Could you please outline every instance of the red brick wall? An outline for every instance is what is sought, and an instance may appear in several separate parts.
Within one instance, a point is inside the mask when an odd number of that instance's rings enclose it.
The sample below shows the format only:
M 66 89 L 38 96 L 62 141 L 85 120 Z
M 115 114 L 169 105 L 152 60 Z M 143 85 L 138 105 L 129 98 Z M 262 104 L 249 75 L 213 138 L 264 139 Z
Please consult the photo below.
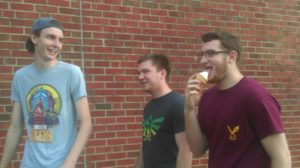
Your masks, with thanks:
M 198 39 L 203 32 L 217 30 L 227 30 L 239 36 L 243 42 L 244 49 L 240 67 L 243 73 L 260 81 L 273 93 L 282 106 L 282 115 L 293 160 L 293 167 L 300 167 L 300 72 L 300 0 L 294 0 L 159 0 L 86 0 L 82 1 L 66 0 L 22 0 L 6 1 L 0 0 L 0 149 L 2 153 L 12 107 L 9 96 L 11 92 L 10 87 L 13 73 L 20 67 L 32 61 L 32 56 L 24 50 L 24 42 L 29 34 L 32 21 L 38 17 L 52 15 L 63 23 L 66 28 L 64 50 L 62 54 L 62 59 L 77 64 L 83 68 L 87 82 L 90 106 L 94 128 L 86 149 L 77 166 L 82 168 L 85 162 L 89 168 L 115 167 L 120 168 L 132 167 L 135 162 L 141 141 L 141 119 L 143 106 L 148 99 L 148 95 L 141 91 L 137 81 L 136 60 L 140 55 L 147 53 L 163 53 L 169 55 L 172 61 L 172 75 L 170 84 L 176 90 L 182 94 L 188 76 L 200 69 L 194 58 L 195 53 L 200 47 Z M 24 137 L 16 155 L 11 163 L 11 167 L 17 167 L 22 156 Z M 194 167 L 206 167 L 206 159 L 194 159 Z M 83 32 L 81 36 L 81 18 L 80 13 L 82 13 L 83 25 Z M 85 44 L 81 47 L 81 38 Z

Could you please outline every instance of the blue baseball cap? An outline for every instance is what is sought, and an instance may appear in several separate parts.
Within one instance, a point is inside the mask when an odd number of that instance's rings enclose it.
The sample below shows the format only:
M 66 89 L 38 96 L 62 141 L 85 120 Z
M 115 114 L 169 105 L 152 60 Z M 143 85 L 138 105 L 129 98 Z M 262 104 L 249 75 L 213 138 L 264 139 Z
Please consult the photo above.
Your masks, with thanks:
M 42 17 L 44 18 L 40 18 L 33 23 L 32 28 L 32 32 L 36 32 L 36 31 L 44 29 L 44 28 L 55 27 L 62 30 L 63 32 L 64 30 L 64 29 L 62 25 L 56 20 L 52 17 Z

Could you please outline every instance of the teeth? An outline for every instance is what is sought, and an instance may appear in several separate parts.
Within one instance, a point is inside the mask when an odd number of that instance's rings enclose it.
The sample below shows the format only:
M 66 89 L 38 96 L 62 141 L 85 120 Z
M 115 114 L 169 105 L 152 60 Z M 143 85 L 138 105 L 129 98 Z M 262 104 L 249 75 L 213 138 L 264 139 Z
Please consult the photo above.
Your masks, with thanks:
M 57 53 L 57 50 L 53 49 L 48 49 L 50 52 Z

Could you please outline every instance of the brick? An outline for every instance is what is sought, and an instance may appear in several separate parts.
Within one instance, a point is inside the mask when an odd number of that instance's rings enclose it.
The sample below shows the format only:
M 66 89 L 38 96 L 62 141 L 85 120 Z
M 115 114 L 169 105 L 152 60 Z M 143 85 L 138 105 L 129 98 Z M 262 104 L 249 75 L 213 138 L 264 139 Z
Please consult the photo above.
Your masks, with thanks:
M 117 110 L 113 111 L 107 111 L 107 116 L 123 116 L 125 112 L 120 110 Z M 113 127 L 117 128 L 115 127 L 117 126 L 110 126 L 110 128 Z M 123 128 L 125 127 L 123 126 L 118 126 Z
M 95 118 L 95 123 L 100 125 L 105 124 L 105 125 L 108 124 L 112 123 L 116 120 L 112 118 L 97 118 L 96 120 Z
M 123 18 L 126 20 L 133 20 L 137 21 L 141 20 L 141 16 L 134 14 L 129 14 L 125 13 L 124 15 L 123 13 Z
M 8 5 L 10 4 L 4 2 L 0 2 L 0 9 L 8 9 Z
M 107 11 L 111 10 L 112 6 L 107 4 L 92 3 L 88 4 L 86 2 L 83 7 L 85 9 L 90 9 L 94 11 Z
M 122 159 L 124 160 L 119 160 L 117 161 L 117 165 L 132 165 L 136 163 L 134 159 Z M 127 157 L 128 156 L 124 157 L 127 158 Z
M 121 137 L 126 138 L 133 136 L 132 137 L 136 136 L 135 135 L 135 133 L 131 131 L 123 131 L 121 132 L 117 132 L 117 135 L 116 136 L 120 138 L 123 138 Z
M 121 158 L 125 158 L 126 156 L 126 154 L 124 153 L 112 153 L 114 154 L 109 154 L 108 157 L 108 159 L 115 160 Z
M 132 13 L 138 14 L 149 15 L 150 14 L 150 10 L 149 9 L 141 8 L 137 8 L 133 7 L 135 8 L 131 8 Z
M 15 12 L 15 17 L 21 19 L 30 19 L 34 18 L 34 19 L 38 18 L 38 15 L 33 13 L 25 12 L 21 11 L 23 12 L 17 12 L 19 11 Z
M 43 5 L 47 3 L 47 0 L 26 0 L 27 3 L 42 4 Z
M 109 12 L 104 11 L 103 13 L 103 17 L 106 18 L 108 18 L 113 19 L 113 18 L 117 19 L 122 17 L 122 14 L 120 13 L 113 12 L 109 11 Z
M 96 167 L 107 168 L 116 167 L 116 165 L 115 161 L 107 160 L 109 161 L 97 161 L 96 163 Z
M 112 83 L 107 83 L 105 84 L 105 88 L 111 88 L 120 89 L 125 88 L 123 83 L 118 82 L 114 82 Z
M 13 3 L 10 5 L 10 9 L 13 10 L 23 10 L 21 11 L 26 10 L 33 11 L 34 7 L 33 9 L 34 6 L 30 4 L 17 3 Z
M 112 40 L 106 40 L 105 43 L 106 46 L 115 46 L 113 47 L 119 46 L 123 46 L 123 42 L 122 41 Z
M 129 33 L 136 34 L 140 34 L 141 33 L 141 29 L 128 27 L 125 27 L 124 29 L 124 33 Z
M 5 17 L 9 17 L 10 18 L 14 17 L 14 12 L 10 11 L 2 11 L 2 15 Z
M 1 74 L 0 80 L 8 81 L 12 81 L 13 77 L 11 74 Z M 10 95 L 10 90 L 4 90 L 4 89 L 3 87 L 3 92 L 1 92 L 2 94 L 2 96 Z
M 98 132 L 100 133 L 96 133 L 96 138 L 102 138 L 100 137 L 111 138 L 116 138 L 116 132 Z
M 111 139 L 108 143 L 108 145 L 112 145 L 125 144 L 126 142 L 126 140 L 124 139 Z
M 12 73 L 13 71 L 12 72 L 12 67 L 8 66 L 1 66 L 0 68 L 0 72 L 3 73 Z M 2 78 L 2 77 L 1 76 L 1 78 Z
M 114 52 L 116 53 L 129 54 L 133 53 L 133 50 L 130 48 L 114 48 Z
M 120 0 L 104 0 L 105 5 L 106 4 L 113 5 L 120 5 L 122 1 Z
M 6 121 L 10 121 L 11 117 L 11 114 L 9 114 L 3 113 L 5 114 L 1 113 L 0 114 L 0 120 L 1 122 Z M 0 134 L 1 137 L 5 137 L 6 135 L 5 133 L 5 136 L 1 136 Z M 3 101 L 3 103 L 4 103 L 4 102 Z M 1 102 L 1 104 L 2 104 L 2 103 Z
M 48 4 L 57 6 L 68 7 L 70 6 L 70 2 L 65 0 L 55 1 L 57 0 L 48 0 Z
M 160 35 L 160 33 L 161 35 L 160 30 L 154 29 L 143 29 L 142 33 L 144 34 L 148 34 L 151 35 L 149 34 L 154 35 Z
M 20 28 L 5 27 L 0 27 L 0 32 L 2 33 L 6 33 L 19 34 L 23 32 L 24 31 Z M 12 43 L 11 45 L 13 45 Z
M 177 34 L 177 31 L 166 30 L 162 30 L 164 31 L 161 31 L 161 35 L 164 36 L 175 36 L 176 38 Z
M 97 110 L 102 109 L 111 109 L 111 104 L 96 104 L 95 107 Z

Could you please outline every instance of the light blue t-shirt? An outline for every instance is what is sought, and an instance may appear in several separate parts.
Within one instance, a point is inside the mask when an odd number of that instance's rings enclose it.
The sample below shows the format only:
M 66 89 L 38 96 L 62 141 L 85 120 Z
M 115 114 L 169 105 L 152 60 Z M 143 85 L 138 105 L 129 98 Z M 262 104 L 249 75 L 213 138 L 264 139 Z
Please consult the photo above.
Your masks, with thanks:
M 28 65 L 18 70 L 14 76 L 12 86 L 12 100 L 21 103 L 26 131 L 27 135 L 24 154 L 21 164 L 21 168 L 59 168 L 63 163 L 75 141 L 77 134 L 77 118 L 75 106 L 75 101 L 87 95 L 85 83 L 82 72 L 79 67 L 71 64 L 60 61 L 58 61 L 54 67 L 42 70 L 37 68 L 34 64 Z

